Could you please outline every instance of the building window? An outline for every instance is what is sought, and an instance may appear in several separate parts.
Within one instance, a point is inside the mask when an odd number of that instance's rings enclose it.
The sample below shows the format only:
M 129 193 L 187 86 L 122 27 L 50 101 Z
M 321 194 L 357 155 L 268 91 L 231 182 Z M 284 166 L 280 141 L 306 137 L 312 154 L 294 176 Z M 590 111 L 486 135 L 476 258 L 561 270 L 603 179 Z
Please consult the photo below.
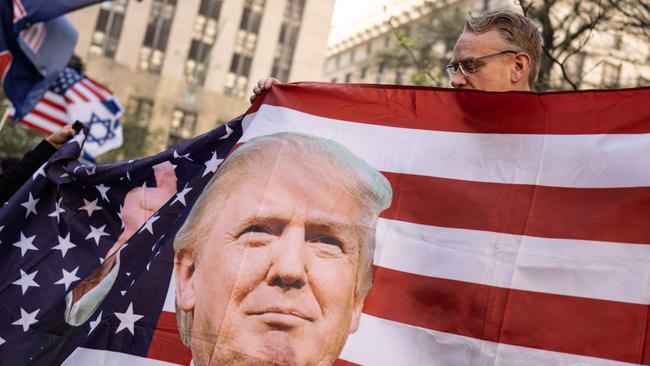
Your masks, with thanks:
M 372 40 L 370 40 L 366 45 L 366 53 L 367 55 L 371 55 L 372 53 Z
M 143 98 L 131 97 L 128 99 L 123 119 L 125 132 L 128 132 L 128 138 L 138 146 L 144 146 L 148 131 L 149 123 L 151 119 L 153 107 L 153 101 Z
M 271 75 L 284 82 L 288 81 L 300 29 L 304 10 L 305 0 L 288 0 L 284 11 L 284 15 L 278 42 L 275 53 Z
M 197 113 L 177 108 L 178 109 L 173 110 L 168 142 L 168 147 L 174 146 L 193 137 L 195 135 L 195 131 L 197 119 Z
M 332 83 L 336 83 L 337 82 L 337 78 L 335 77 L 331 79 L 330 82 Z
M 619 86 L 620 80 L 621 69 L 621 65 L 615 65 L 609 62 L 604 62 L 602 69 L 603 70 L 602 75 L 602 81 L 603 87 L 608 88 L 615 88 Z
M 127 100 L 127 104 L 124 115 L 124 121 L 127 123 L 147 128 L 151 119 L 153 107 L 153 101 L 145 98 L 131 97 Z
M 382 83 L 383 81 L 384 75 L 386 68 L 387 65 L 386 62 L 381 62 L 379 65 L 376 79 L 376 83 Z
M 352 73 L 346 73 L 344 77 L 345 83 L 350 83 L 352 78 Z
M 388 48 L 390 45 L 391 40 L 391 36 L 390 35 L 386 35 L 388 36 L 385 36 L 384 41 L 384 48 Z
M 241 97 L 245 96 L 251 66 L 256 47 L 258 35 L 264 9 L 265 0 L 245 0 L 244 8 L 238 32 L 237 32 L 234 50 L 229 72 L 226 76 L 224 92 L 227 95 Z
M 203 85 L 209 62 L 210 53 L 217 37 L 218 29 L 218 21 L 222 4 L 222 0 L 201 0 L 199 11 L 194 22 L 190 47 L 187 59 L 185 65 L 185 78 L 188 83 Z
M 363 81 L 365 81 L 365 79 L 367 76 L 368 71 L 368 67 L 363 67 L 361 70 L 360 76 L 360 80 Z
M 157 74 L 161 72 L 175 10 L 176 4 L 176 0 L 153 0 L 152 8 L 150 12 L 144 40 L 139 56 L 139 67 L 152 73 Z
M 100 5 L 100 10 L 95 27 L 94 31 L 91 38 L 90 53 L 94 55 L 102 55 L 112 59 L 116 53 L 123 25 L 127 4 L 127 0 L 117 0 L 112 2 L 105 2 Z

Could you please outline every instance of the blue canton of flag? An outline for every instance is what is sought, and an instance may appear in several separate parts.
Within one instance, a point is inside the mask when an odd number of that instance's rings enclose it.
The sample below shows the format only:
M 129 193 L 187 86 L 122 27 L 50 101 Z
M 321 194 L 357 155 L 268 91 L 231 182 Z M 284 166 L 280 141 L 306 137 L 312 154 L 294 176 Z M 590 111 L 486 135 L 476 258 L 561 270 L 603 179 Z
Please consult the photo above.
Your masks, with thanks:
M 0 333 L 0 365 L 60 365 L 76 348 L 112 351 L 145 357 L 165 299 L 173 264 L 171 241 L 199 194 L 243 133 L 241 117 L 219 128 L 157 155 L 139 160 L 100 166 L 84 165 L 77 160 L 92 125 L 74 124 L 78 134 L 60 149 L 0 210 Z M 97 269 L 102 267 L 102 263 L 114 263 L 115 282 L 108 292 L 104 301 L 80 320 L 71 316 L 69 303 L 73 297 L 73 289 Z M 132 202 L 163 194 L 165 199 L 152 216 L 134 214 Z M 134 221 L 126 216 L 140 217 Z M 125 243 L 115 250 L 118 242 Z

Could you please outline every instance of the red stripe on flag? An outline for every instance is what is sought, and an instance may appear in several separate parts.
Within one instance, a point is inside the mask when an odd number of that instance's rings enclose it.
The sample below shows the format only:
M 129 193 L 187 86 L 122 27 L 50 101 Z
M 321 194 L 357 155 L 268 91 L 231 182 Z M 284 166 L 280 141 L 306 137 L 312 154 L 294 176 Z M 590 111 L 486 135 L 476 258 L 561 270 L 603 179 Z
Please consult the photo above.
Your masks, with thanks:
M 108 94 L 113 94 L 113 92 L 109 89 L 103 85 L 90 78 L 86 77 L 86 79 L 96 87 Z
M 333 366 L 359 366 L 358 364 L 347 361 L 340 359 L 338 359 L 334 362 Z
M 49 114 L 42 111 L 37 108 L 36 108 L 29 113 L 54 123 L 58 125 L 63 126 L 67 124 L 67 121 L 61 120 L 57 118 L 56 118 Z
M 85 79 L 80 82 L 86 87 L 86 89 L 89 91 L 96 97 L 100 100 L 100 101 L 105 99 L 105 97 L 98 92 L 94 87 L 90 81 L 86 79 Z
M 257 111 L 262 103 L 289 108 L 299 111 L 333 119 L 396 127 L 456 132 L 536 134 L 591 134 L 650 133 L 650 109 L 640 110 L 638 105 L 645 105 L 650 95 L 650 88 L 622 90 L 544 93 L 543 95 L 527 92 L 516 92 L 500 93 L 442 88 L 379 85 L 368 85 L 317 83 L 275 84 L 272 92 L 261 98 L 249 109 L 249 113 Z M 328 99 L 338 103 L 336 108 L 322 101 Z M 502 94 L 510 94 L 507 98 Z
M 67 113 L 67 111 L 65 105 L 62 105 L 48 98 L 47 94 L 40 102 L 60 111 L 63 113 Z
M 83 93 L 79 92 L 76 88 L 77 85 L 75 85 L 68 90 L 68 93 L 73 93 L 80 99 L 84 102 L 89 102 L 89 100 Z
M 378 317 L 429 329 L 500 343 L 635 363 L 650 363 L 650 346 L 645 337 L 648 320 L 648 306 L 617 302 L 508 289 L 417 275 L 377 267 L 373 288 L 365 304 L 364 313 Z
M 40 126 L 24 120 L 23 119 L 20 123 L 25 125 L 34 130 L 44 134 L 47 135 L 49 135 L 55 131 L 51 131 Z
M 421 224 L 445 227 L 480 230 L 541 237 L 646 244 L 650 244 L 650 237 L 648 229 L 648 203 L 650 199 L 650 187 L 620 188 L 573 188 L 479 182 L 392 173 L 383 173 L 391 183 L 394 192 L 393 205 L 380 216 L 385 218 Z
M 177 327 L 175 312 L 162 311 L 159 318 L 148 352 L 147 357 L 167 362 L 175 363 L 183 365 L 189 365 L 191 361 L 191 351 L 182 344 Z

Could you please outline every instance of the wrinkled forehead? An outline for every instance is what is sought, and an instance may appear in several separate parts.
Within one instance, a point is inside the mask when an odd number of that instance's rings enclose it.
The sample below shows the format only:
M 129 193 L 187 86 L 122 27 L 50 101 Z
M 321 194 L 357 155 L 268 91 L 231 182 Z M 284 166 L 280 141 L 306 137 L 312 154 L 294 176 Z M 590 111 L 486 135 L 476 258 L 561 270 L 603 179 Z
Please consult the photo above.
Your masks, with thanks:
M 452 60 L 456 61 L 473 57 L 475 58 L 483 56 L 490 53 L 501 51 L 508 47 L 507 43 L 496 29 L 493 29 L 489 31 L 481 34 L 476 34 L 468 30 L 463 31 L 454 48 Z

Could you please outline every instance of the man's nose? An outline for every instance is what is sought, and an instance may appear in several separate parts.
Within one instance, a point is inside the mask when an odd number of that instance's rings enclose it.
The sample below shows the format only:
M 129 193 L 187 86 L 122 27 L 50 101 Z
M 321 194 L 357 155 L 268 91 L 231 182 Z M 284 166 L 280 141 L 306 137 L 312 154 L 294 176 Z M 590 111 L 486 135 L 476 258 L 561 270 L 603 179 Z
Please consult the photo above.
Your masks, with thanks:
M 450 81 L 451 86 L 454 88 L 462 88 L 467 84 L 467 80 L 465 76 L 459 69 L 453 76 Z
M 272 261 L 267 278 L 270 286 L 277 286 L 286 289 L 298 289 L 303 287 L 306 283 L 305 252 L 306 244 L 304 238 L 304 231 L 299 229 L 287 229 L 275 244 L 272 255 Z

